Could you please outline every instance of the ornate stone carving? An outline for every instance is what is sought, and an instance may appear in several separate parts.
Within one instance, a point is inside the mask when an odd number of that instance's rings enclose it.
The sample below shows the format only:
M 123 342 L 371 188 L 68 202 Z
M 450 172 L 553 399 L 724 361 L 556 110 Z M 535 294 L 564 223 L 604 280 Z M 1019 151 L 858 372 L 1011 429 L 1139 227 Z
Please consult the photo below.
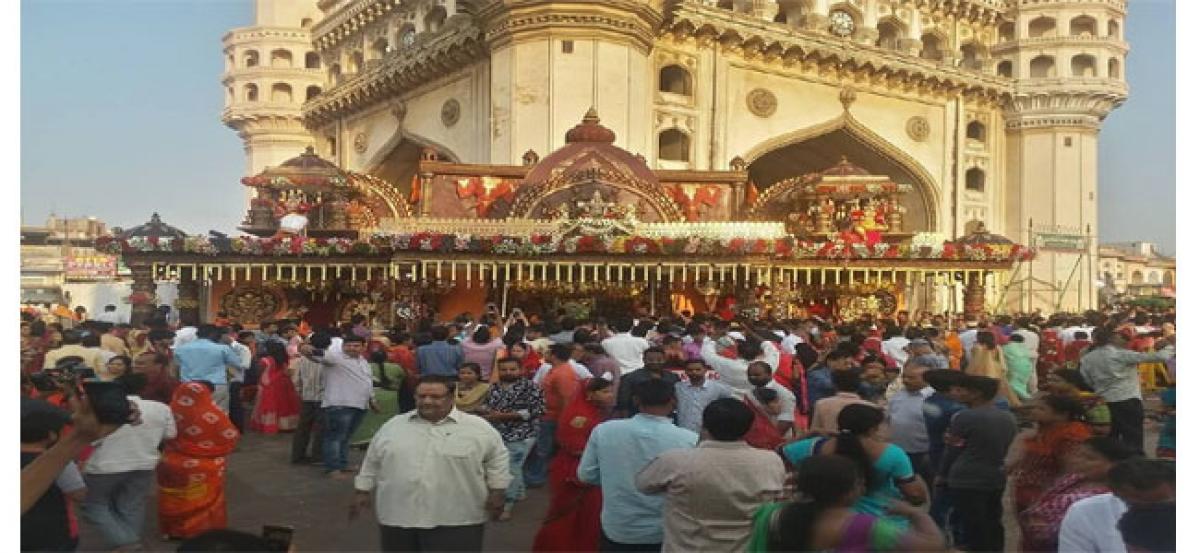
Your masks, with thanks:
M 399 124 L 403 125 L 405 119 L 407 114 L 407 105 L 404 101 L 398 100 L 391 105 L 391 113 L 396 119 Z
M 359 132 L 354 136 L 353 143 L 353 147 L 355 152 L 362 154 L 366 152 L 368 144 L 368 139 L 365 132 Z
M 774 94 L 769 90 L 762 88 L 756 88 L 749 92 L 747 96 L 747 105 L 751 113 L 760 117 L 769 117 L 774 114 L 778 106 L 778 101 Z
M 453 127 L 458 121 L 461 114 L 461 106 L 457 99 L 452 98 L 446 100 L 443 104 L 441 110 L 441 119 L 443 124 L 447 127 Z
M 283 308 L 283 300 L 280 294 L 271 290 L 255 286 L 239 286 L 224 295 L 220 301 L 221 309 L 234 318 L 245 321 L 253 321 L 270 319 Z
M 839 101 L 842 103 L 844 110 L 848 111 L 857 99 L 857 91 L 852 87 L 844 87 L 839 94 Z
M 930 126 L 928 120 L 922 116 L 913 116 L 906 122 L 906 130 L 909 137 L 916 141 L 921 142 L 925 141 L 928 137 L 930 133 Z

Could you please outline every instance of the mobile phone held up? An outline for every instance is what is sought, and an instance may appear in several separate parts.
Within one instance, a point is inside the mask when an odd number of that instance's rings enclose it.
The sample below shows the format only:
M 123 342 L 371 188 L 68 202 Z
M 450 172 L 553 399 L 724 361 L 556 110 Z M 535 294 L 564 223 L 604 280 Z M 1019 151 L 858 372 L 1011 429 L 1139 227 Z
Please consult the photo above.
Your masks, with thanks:
M 289 551 L 294 533 L 294 528 L 290 526 L 276 525 L 264 525 L 262 529 L 262 538 L 269 546 L 271 551 Z

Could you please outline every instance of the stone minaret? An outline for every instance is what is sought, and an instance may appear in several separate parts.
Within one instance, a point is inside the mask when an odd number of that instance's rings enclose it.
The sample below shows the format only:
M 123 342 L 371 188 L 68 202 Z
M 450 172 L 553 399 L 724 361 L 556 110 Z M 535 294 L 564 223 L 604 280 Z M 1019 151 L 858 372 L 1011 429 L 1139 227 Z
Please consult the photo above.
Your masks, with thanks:
M 301 106 L 306 100 L 319 94 L 326 86 L 320 58 L 313 50 L 310 28 L 321 16 L 315 0 L 256 0 L 254 25 L 233 29 L 222 38 L 226 69 L 221 79 L 225 90 L 225 107 L 221 120 L 243 139 L 246 155 L 246 175 L 255 175 L 264 169 L 303 153 L 306 147 L 314 144 L 314 139 L 301 122 Z
M 1103 119 L 1126 99 L 1128 90 L 1124 77 L 1128 44 L 1123 40 L 1126 0 L 1071 0 L 1049 3 L 1033 0 L 1013 0 L 1015 20 L 1000 25 L 1000 42 L 993 50 L 998 73 L 1015 78 L 1014 100 L 1005 114 L 1006 125 L 1005 234 L 1022 242 L 1028 241 L 1030 220 L 1036 231 L 1084 234 L 1090 231 L 1092 238 L 1088 255 L 1080 259 L 1078 254 L 1041 252 L 1033 265 L 1034 284 L 1025 283 L 1020 294 L 1023 310 L 1033 305 L 1049 312 L 1062 297 L 1061 309 L 1075 311 L 1096 306 L 1097 228 L 1098 139 Z M 1028 279 L 1031 271 L 1024 266 L 1018 278 Z M 1049 292 L 1047 283 L 1053 283 L 1061 291 Z

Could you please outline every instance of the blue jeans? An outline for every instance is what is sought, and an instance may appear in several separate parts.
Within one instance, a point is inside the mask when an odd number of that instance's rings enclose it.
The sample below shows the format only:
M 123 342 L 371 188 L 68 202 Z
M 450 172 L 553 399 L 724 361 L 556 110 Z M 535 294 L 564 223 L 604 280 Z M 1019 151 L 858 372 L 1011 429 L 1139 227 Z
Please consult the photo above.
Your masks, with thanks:
M 536 441 L 536 436 L 524 440 L 505 442 L 510 458 L 510 472 L 513 478 L 505 494 L 507 504 L 515 503 L 519 497 L 525 494 L 526 490 L 523 466 L 526 459 Z
M 545 485 L 548 478 L 548 470 L 550 461 L 555 451 L 555 437 L 557 425 L 557 420 L 543 420 L 539 422 L 535 446 L 524 472 L 524 483 L 531 487 L 539 487 Z
M 345 470 L 348 464 L 349 440 L 361 422 L 365 414 L 365 409 L 337 406 L 324 408 L 324 418 L 325 426 L 322 436 L 322 442 L 323 458 L 326 470 L 331 472 Z
M 128 472 L 104 474 L 85 474 L 85 482 L 87 486 L 87 496 L 82 505 L 83 518 L 98 529 L 113 549 L 141 542 L 145 517 L 145 508 L 151 492 L 155 487 L 155 470 L 141 470 Z

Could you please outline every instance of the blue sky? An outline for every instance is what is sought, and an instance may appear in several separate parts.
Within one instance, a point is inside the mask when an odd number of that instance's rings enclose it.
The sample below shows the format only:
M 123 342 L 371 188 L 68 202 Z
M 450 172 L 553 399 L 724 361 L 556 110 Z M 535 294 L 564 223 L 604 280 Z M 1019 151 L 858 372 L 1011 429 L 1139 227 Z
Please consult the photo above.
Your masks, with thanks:
M 230 231 L 244 216 L 243 186 L 239 184 L 245 162 L 240 139 L 219 122 L 223 94 L 219 80 L 223 67 L 220 38 L 230 28 L 251 24 L 253 4 L 247 0 L 22 0 L 21 11 L 21 162 L 22 214 L 25 224 L 41 224 L 52 210 L 63 216 L 94 215 L 114 226 L 131 226 L 145 222 L 156 209 L 164 219 L 190 232 Z M 1131 46 L 1127 67 L 1131 98 L 1107 119 L 1100 139 L 1100 234 L 1103 241 L 1151 240 L 1168 252 L 1175 251 L 1175 3 L 1171 0 L 1131 0 L 1126 34 Z

